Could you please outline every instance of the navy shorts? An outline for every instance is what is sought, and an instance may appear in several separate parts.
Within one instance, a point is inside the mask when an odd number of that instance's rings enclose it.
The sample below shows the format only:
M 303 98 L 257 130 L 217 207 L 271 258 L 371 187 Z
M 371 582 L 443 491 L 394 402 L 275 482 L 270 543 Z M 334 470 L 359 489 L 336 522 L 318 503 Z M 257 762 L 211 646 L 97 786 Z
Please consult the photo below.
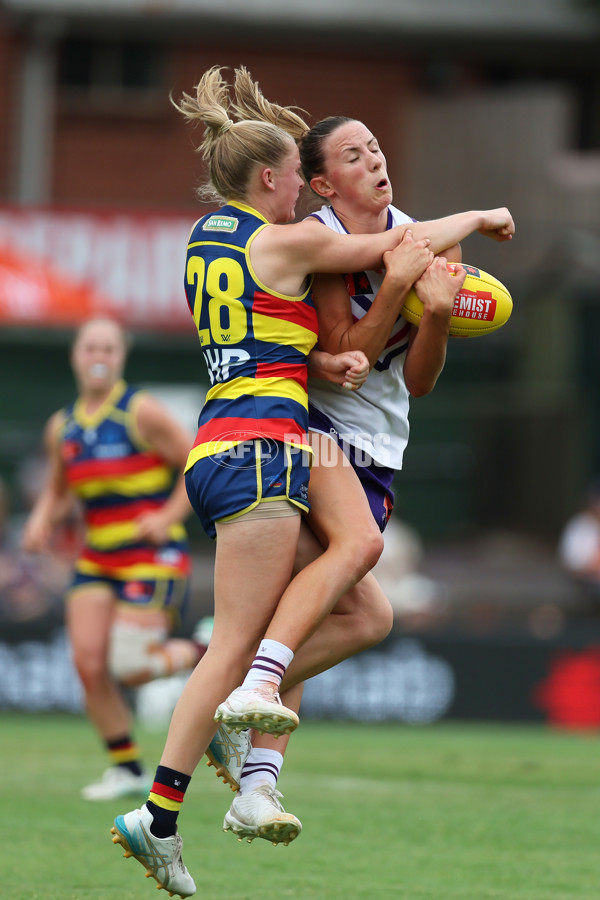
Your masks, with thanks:
M 340 437 L 339 433 L 329 418 L 309 403 L 309 429 L 329 436 L 336 441 L 349 460 L 357 475 L 364 489 L 373 516 L 381 532 L 384 531 L 392 513 L 394 502 L 394 494 L 391 487 L 395 473 L 393 469 L 383 466 L 372 460 L 362 451 L 358 450 Z
M 233 520 L 256 507 L 259 502 L 267 500 L 288 500 L 304 512 L 308 512 L 310 505 L 308 501 L 309 463 L 307 453 L 286 443 L 263 438 L 245 441 L 222 453 L 212 455 L 199 460 L 187 471 L 185 476 L 187 492 L 191 504 L 208 536 L 214 539 L 216 535 L 215 522 Z
M 134 579 L 123 580 L 106 576 L 91 575 L 76 571 L 68 590 L 68 596 L 76 597 L 77 593 L 84 591 L 90 587 L 100 586 L 109 588 L 119 606 L 126 606 L 130 608 L 149 610 L 162 610 L 169 613 L 177 620 L 184 614 L 189 598 L 189 578 Z

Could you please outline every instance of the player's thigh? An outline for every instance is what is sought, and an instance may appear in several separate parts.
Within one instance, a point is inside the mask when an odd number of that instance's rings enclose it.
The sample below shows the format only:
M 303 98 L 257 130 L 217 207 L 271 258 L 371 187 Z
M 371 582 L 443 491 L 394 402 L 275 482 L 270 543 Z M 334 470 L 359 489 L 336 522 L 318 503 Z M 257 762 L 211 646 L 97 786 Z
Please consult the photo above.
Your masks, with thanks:
M 324 548 L 314 532 L 311 529 L 307 521 L 307 517 L 303 515 L 302 519 L 293 570 L 293 574 L 295 575 L 304 568 L 320 556 L 324 552 Z
M 382 543 L 379 529 L 374 521 L 368 501 L 363 488 L 350 462 L 336 442 L 326 435 L 310 431 L 310 440 L 315 452 L 315 461 L 311 470 L 309 485 L 310 512 L 308 516 L 308 524 L 315 533 L 322 545 L 326 547 L 332 540 L 353 541 L 359 542 L 371 538 L 373 542 Z
M 230 522 L 217 524 L 217 546 L 215 562 L 215 589 L 214 594 L 215 616 L 211 647 L 216 647 L 222 642 L 235 642 L 242 649 L 253 646 L 262 637 L 292 576 L 301 521 L 301 516 L 254 520 L 236 519 Z
M 68 593 L 66 607 L 66 620 L 69 637 L 76 659 L 83 661 L 107 657 L 110 634 L 115 612 L 115 595 L 109 584 L 98 582 L 76 588 Z

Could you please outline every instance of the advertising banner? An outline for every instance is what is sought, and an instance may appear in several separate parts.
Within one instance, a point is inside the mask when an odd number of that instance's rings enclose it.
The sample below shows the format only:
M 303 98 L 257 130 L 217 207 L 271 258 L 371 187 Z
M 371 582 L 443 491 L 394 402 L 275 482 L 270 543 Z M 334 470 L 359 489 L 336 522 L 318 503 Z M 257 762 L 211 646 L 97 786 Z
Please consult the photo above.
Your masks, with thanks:
M 109 314 L 131 328 L 194 332 L 193 324 L 186 302 L 183 285 L 186 245 L 193 221 L 191 216 L 0 207 L 0 324 L 39 327 L 74 326 L 95 314 Z

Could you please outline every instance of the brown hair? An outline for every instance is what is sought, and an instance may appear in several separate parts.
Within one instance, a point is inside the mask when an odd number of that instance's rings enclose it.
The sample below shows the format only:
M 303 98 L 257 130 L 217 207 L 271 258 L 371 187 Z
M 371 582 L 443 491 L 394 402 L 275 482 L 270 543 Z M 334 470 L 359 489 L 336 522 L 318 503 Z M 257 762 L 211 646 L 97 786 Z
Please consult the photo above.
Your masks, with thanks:
M 324 173 L 325 165 L 323 146 L 325 139 L 342 125 L 356 120 L 349 117 L 339 115 L 325 118 L 317 123 L 305 134 L 300 144 L 300 159 L 305 180 L 309 185 L 311 179 Z

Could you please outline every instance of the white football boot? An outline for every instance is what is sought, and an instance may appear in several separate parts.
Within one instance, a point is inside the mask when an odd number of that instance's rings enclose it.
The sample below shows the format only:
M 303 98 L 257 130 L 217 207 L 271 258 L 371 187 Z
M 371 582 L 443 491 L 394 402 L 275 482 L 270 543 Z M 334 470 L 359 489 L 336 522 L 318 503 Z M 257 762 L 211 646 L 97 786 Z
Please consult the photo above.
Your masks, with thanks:
M 136 795 L 147 796 L 152 783 L 152 778 L 145 772 L 137 776 L 127 768 L 119 766 L 113 766 L 106 770 L 99 781 L 90 784 L 81 788 L 81 795 L 83 799 L 94 801 L 110 800 L 125 796 Z
M 236 795 L 229 810 L 225 816 L 223 824 L 223 831 L 232 831 L 241 842 L 245 837 L 249 843 L 257 837 L 268 840 L 275 846 L 282 843 L 286 846 L 299 835 L 302 829 L 301 823 L 294 815 L 286 813 L 279 799 L 283 795 L 270 785 L 260 785 L 254 789 Z
M 229 785 L 233 791 L 239 790 L 241 773 L 251 748 L 250 731 L 246 730 L 237 733 L 233 731 L 228 732 L 221 724 L 206 751 L 207 765 L 215 767 L 217 777 L 222 778 L 223 782 Z
M 183 862 L 181 855 L 183 842 L 179 833 L 167 838 L 158 838 L 151 834 L 150 829 L 153 818 L 145 804 L 141 809 L 136 809 L 122 816 L 117 816 L 111 829 L 113 843 L 122 845 L 125 858 L 133 856 L 146 868 L 146 877 L 152 877 L 158 882 L 158 888 L 166 890 L 170 897 L 177 893 L 182 899 L 191 896 L 196 892 L 196 886 Z
M 238 686 L 225 701 L 218 706 L 214 717 L 216 721 L 222 722 L 226 729 L 238 732 L 252 727 L 259 732 L 272 734 L 277 737 L 283 734 L 289 734 L 298 726 L 299 720 L 295 712 L 282 705 L 279 693 L 268 688 L 259 687 L 249 690 L 244 690 Z

